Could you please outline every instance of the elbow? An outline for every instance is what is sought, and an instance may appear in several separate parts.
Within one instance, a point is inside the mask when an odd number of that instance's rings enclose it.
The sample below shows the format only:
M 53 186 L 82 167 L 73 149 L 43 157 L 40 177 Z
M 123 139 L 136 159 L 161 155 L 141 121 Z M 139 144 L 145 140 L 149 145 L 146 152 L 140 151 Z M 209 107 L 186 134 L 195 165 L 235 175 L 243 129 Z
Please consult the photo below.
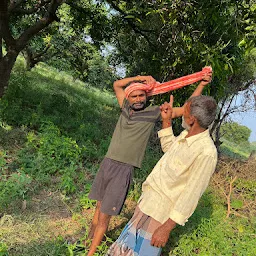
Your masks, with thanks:
M 113 88 L 115 91 L 118 86 L 118 81 L 114 81 L 113 86 Z
M 167 148 L 165 147 L 161 147 L 164 154 L 165 153 L 167 152 Z

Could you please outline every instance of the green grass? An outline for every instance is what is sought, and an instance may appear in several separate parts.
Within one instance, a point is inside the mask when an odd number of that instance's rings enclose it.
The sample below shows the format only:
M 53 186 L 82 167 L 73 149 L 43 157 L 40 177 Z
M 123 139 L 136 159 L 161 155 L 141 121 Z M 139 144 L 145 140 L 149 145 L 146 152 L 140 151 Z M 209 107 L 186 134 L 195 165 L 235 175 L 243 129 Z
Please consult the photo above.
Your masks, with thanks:
M 30 72 L 25 72 L 23 60 L 19 59 L 11 78 L 10 85 L 6 94 L 0 101 L 0 256 L 13 255 L 35 255 L 40 256 L 51 255 L 55 256 L 66 255 L 86 255 L 82 245 L 91 220 L 95 203 L 87 198 L 92 181 L 107 150 L 119 113 L 119 109 L 113 93 L 99 90 L 79 81 L 74 81 L 72 77 L 42 64 L 38 66 Z M 203 196 L 197 209 L 185 227 L 177 227 L 171 234 L 170 240 L 162 255 L 178 255 L 182 256 L 199 255 L 205 256 L 220 255 L 256 255 L 254 243 L 256 230 L 254 216 L 240 217 L 233 214 L 226 220 L 226 198 L 212 185 Z M 107 239 L 99 248 L 98 255 L 104 255 L 109 245 L 117 238 L 125 224 L 132 215 L 133 210 L 141 192 L 141 185 L 162 154 L 158 142 L 152 136 L 141 170 L 135 169 L 134 183 L 129 193 L 127 203 L 121 215 L 113 220 Z M 255 181 L 247 181 L 241 178 L 235 184 L 237 193 L 241 193 L 241 198 L 232 198 L 232 207 L 237 211 L 240 205 L 237 201 L 246 200 L 252 201 L 255 196 Z M 249 154 L 248 148 L 239 147 L 226 141 L 222 144 L 222 150 L 231 156 L 245 159 Z
M 223 143 L 221 146 L 221 151 L 223 154 L 232 158 L 235 158 L 244 160 L 248 158 L 250 154 L 253 149 L 255 150 L 256 148 L 252 143 L 246 143 L 239 145 L 236 144 L 225 139 L 222 139 Z

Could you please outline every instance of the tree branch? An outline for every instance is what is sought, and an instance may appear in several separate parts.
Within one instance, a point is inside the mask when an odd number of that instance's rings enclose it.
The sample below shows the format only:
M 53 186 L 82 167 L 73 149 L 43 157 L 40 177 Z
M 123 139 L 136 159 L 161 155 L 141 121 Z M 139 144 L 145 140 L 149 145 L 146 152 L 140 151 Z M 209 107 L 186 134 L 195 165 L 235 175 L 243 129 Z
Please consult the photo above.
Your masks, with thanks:
M 134 31 L 134 32 L 139 34 L 144 37 L 149 44 L 154 47 L 156 47 L 156 45 L 152 43 L 150 39 L 144 32 L 153 32 L 153 30 L 148 30 L 138 27 L 135 23 L 131 21 L 131 19 L 125 17 L 128 15 L 128 14 L 123 11 L 119 6 L 115 4 L 112 0 L 108 0 L 107 2 L 117 11 L 122 15 L 122 17 Z
M 8 6 L 8 0 L 1 0 L 0 7 L 0 30 L 1 40 L 2 38 L 5 42 L 7 46 L 7 48 L 12 47 L 14 48 L 15 44 L 15 41 L 11 34 L 11 32 L 9 27 L 9 23 Z
M 31 70 L 38 62 L 43 61 L 45 56 L 43 55 L 50 49 L 51 45 L 52 44 L 48 44 L 41 52 L 33 53 L 30 47 L 26 47 L 22 52 L 26 60 L 27 68 L 27 70 Z
M 43 1 L 39 1 L 36 5 L 29 9 L 18 8 L 14 8 L 10 11 L 13 13 L 16 14 L 31 14 L 36 12 L 51 2 L 51 0 L 45 0 Z
M 49 44 L 44 48 L 45 49 L 40 52 L 36 54 L 35 53 L 34 59 L 37 60 L 41 60 L 41 57 L 50 49 L 51 45 L 52 44 Z
M 51 2 L 46 13 L 43 18 L 42 18 L 38 21 L 32 26 L 25 31 L 21 35 L 17 40 L 17 47 L 19 51 L 23 50 L 27 43 L 32 37 L 45 28 L 50 24 L 55 21 L 58 21 L 58 17 L 56 16 L 56 12 L 58 8 L 64 1 L 65 0 L 51 0 Z
M 252 78 L 251 80 L 247 81 L 244 85 L 239 88 L 239 91 L 242 91 L 248 89 L 252 84 L 256 84 L 256 79 L 253 80 Z
M 8 11 L 9 13 L 13 11 L 15 9 L 21 5 L 21 4 L 26 2 L 26 0 L 11 0 L 8 7 Z

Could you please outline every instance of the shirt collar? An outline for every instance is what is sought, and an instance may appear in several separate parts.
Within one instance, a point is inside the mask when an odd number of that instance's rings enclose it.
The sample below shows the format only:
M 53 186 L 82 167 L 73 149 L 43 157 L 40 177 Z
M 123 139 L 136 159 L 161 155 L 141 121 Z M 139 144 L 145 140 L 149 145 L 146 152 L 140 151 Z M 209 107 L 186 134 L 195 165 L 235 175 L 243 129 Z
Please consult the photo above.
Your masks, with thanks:
M 210 136 L 209 133 L 209 129 L 205 130 L 205 131 L 195 135 L 191 136 L 187 138 L 185 138 L 188 133 L 189 132 L 185 130 L 180 134 L 180 138 L 179 141 L 185 140 L 187 143 L 189 147 L 196 141 Z

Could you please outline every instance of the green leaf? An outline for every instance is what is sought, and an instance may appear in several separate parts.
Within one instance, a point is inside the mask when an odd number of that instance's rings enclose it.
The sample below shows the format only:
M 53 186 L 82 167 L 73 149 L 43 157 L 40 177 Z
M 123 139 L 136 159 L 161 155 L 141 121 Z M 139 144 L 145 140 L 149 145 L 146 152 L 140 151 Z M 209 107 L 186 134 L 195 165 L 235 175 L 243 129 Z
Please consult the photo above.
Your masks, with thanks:
M 234 209 L 241 209 L 243 206 L 243 201 L 239 200 L 235 199 L 237 200 L 233 200 L 231 203 L 231 207 Z
M 128 19 L 134 19 L 136 17 L 132 15 L 128 15 L 123 18 Z

